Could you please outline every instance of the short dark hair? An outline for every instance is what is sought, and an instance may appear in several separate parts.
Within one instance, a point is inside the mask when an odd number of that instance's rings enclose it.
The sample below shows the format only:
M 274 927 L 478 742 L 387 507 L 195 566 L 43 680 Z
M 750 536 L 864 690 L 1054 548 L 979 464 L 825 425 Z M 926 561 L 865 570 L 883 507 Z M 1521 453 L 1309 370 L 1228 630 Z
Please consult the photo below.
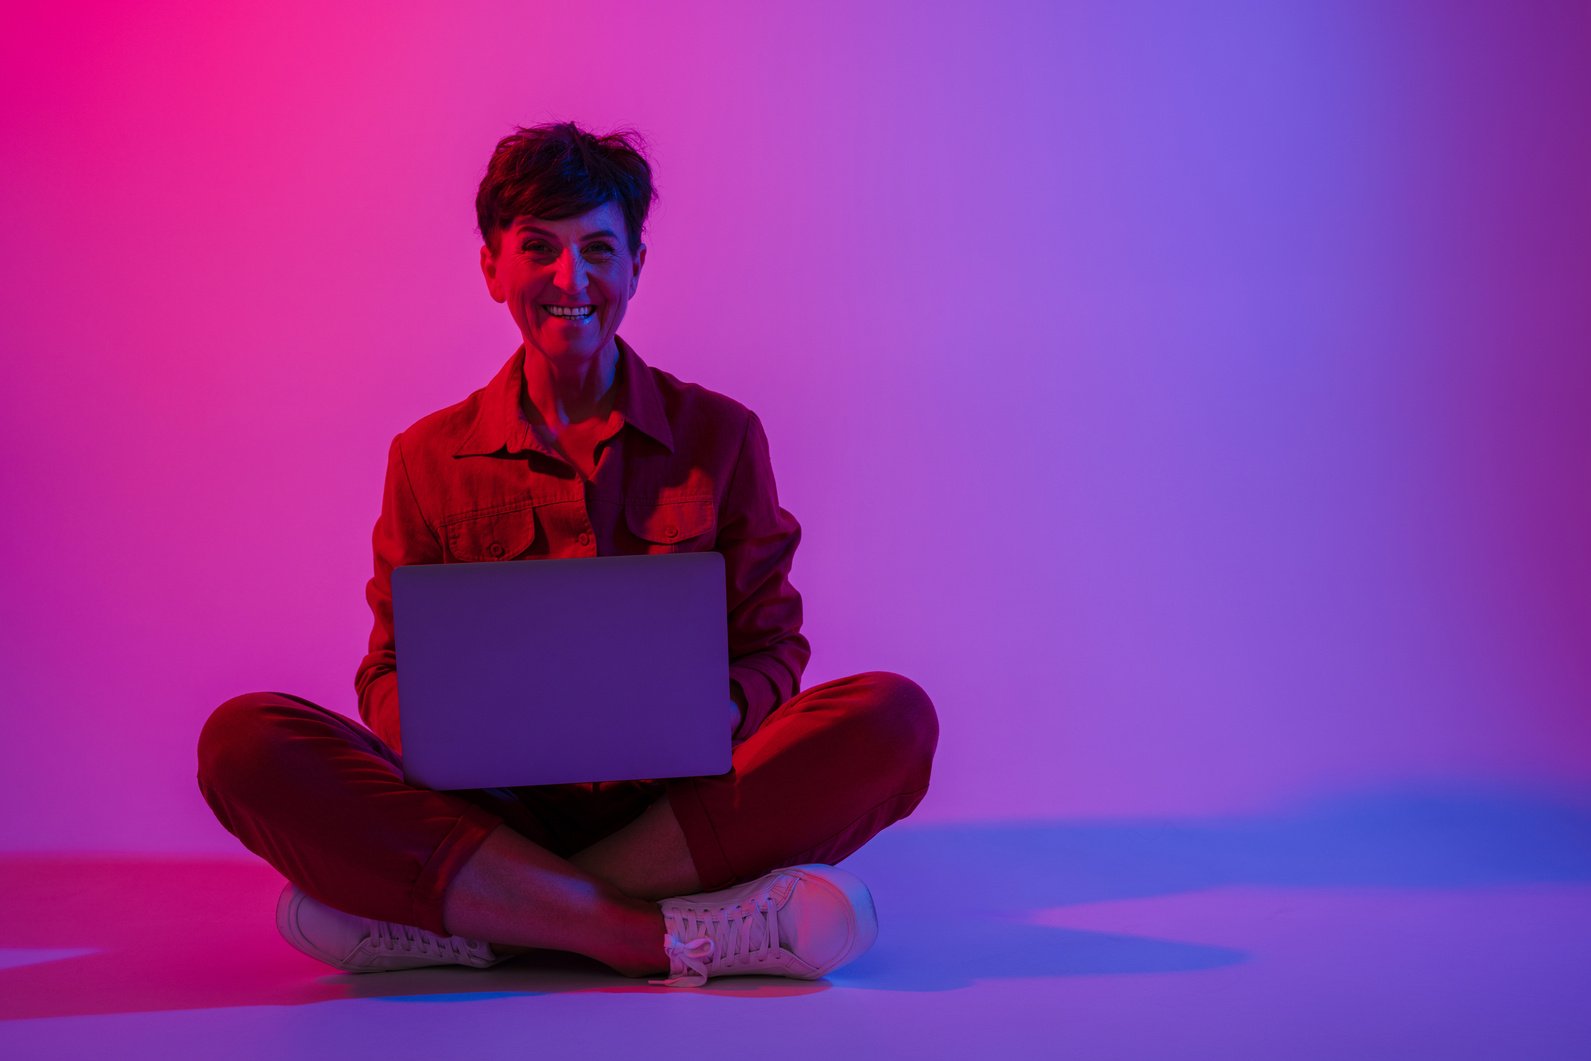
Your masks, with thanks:
M 657 196 L 640 134 L 632 129 L 617 130 L 599 138 L 569 121 L 520 128 L 497 143 L 476 196 L 477 229 L 494 254 L 498 251 L 500 233 L 522 215 L 556 220 L 579 215 L 608 202 L 618 202 L 625 217 L 630 254 L 638 254 L 645 220 Z

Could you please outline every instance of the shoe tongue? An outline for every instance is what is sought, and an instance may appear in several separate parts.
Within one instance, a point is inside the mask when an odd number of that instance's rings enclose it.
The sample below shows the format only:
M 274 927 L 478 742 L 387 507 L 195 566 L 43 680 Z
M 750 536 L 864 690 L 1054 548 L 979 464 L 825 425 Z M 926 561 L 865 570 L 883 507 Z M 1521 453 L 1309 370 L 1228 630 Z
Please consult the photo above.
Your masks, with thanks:
M 770 899 L 769 906 L 775 913 L 775 917 L 779 918 L 779 928 L 781 943 L 785 940 L 784 932 L 786 923 L 782 915 L 783 908 L 788 905 L 788 901 L 798 881 L 794 876 L 784 875 L 779 877 L 767 893 Z M 757 912 L 752 919 L 753 923 L 749 928 L 748 946 L 765 947 L 769 945 L 768 934 L 764 914 Z M 743 914 L 755 910 L 755 905 L 750 899 L 738 907 Z
M 821 889 L 817 892 L 805 891 L 800 901 L 786 902 L 801 878 L 786 876 L 780 880 L 774 891 L 781 947 L 809 964 L 820 965 L 845 946 L 850 929 L 849 923 L 826 897 Z
M 800 879 L 787 873 L 781 876 L 771 890 L 772 904 L 777 920 L 780 946 L 799 953 L 799 944 L 804 930 L 809 934 L 814 927 L 804 923 L 811 919 L 802 917 L 802 910 L 799 904 L 792 904 L 788 901 Z
M 798 880 L 794 875 L 784 874 L 778 878 L 770 892 L 773 903 L 776 907 L 784 907 Z

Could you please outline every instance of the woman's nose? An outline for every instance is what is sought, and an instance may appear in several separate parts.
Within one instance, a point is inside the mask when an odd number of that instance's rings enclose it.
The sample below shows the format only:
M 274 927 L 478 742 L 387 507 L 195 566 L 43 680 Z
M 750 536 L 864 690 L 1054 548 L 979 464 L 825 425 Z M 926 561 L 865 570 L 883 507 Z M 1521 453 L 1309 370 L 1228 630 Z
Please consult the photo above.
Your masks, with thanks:
M 566 248 L 555 264 L 554 282 L 564 290 L 577 293 L 583 290 L 585 285 L 585 265 L 573 248 Z

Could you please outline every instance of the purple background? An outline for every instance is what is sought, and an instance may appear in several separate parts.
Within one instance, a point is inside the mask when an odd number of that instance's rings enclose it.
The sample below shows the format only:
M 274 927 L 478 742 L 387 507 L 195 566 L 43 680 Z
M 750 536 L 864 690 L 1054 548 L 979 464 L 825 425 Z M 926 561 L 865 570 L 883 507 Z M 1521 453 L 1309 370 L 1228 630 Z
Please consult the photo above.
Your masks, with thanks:
M 641 286 L 621 332 L 649 362 L 744 400 L 766 423 L 783 498 L 807 532 L 795 569 L 815 653 L 805 683 L 878 667 L 911 675 L 935 697 L 943 727 L 935 784 L 914 822 L 1243 814 L 1325 793 L 1454 782 L 1582 789 L 1591 766 L 1589 399 L 1591 9 L 1579 4 L 837 4 L 505 5 L 455 10 L 289 1 L 242 13 L 173 5 L 69 4 L 14 17 L 0 41 L 2 506 L 1 737 L 10 794 L 0 811 L 5 850 L 241 851 L 198 797 L 193 746 L 207 712 L 235 692 L 280 688 L 354 714 L 352 677 L 371 624 L 362 595 L 387 443 L 397 430 L 486 382 L 518 340 L 477 273 L 472 196 L 492 143 L 516 124 L 570 117 L 596 129 L 633 124 L 651 141 L 660 189 Z

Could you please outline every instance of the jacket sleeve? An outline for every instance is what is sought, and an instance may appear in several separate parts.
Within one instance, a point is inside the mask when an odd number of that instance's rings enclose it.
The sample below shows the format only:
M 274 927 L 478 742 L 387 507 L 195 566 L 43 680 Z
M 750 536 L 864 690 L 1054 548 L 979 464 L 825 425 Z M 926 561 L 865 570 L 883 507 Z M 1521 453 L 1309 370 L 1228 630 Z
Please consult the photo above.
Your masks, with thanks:
M 739 453 L 728 486 L 720 518 L 717 545 L 725 560 L 727 591 L 731 696 L 742 709 L 742 720 L 732 737 L 737 744 L 755 732 L 773 710 L 800 690 L 800 677 L 811 654 L 808 640 L 801 633 L 803 601 L 787 577 L 802 533 L 797 519 L 779 505 L 766 434 L 757 415 L 750 413 Z
M 389 451 L 380 513 L 373 531 L 374 572 L 365 589 L 374 620 L 367 653 L 356 670 L 355 681 L 359 714 L 369 728 L 392 749 L 401 754 L 391 583 L 391 571 L 401 565 L 442 562 L 441 541 L 421 512 L 404 459 L 401 434 L 393 439 Z

